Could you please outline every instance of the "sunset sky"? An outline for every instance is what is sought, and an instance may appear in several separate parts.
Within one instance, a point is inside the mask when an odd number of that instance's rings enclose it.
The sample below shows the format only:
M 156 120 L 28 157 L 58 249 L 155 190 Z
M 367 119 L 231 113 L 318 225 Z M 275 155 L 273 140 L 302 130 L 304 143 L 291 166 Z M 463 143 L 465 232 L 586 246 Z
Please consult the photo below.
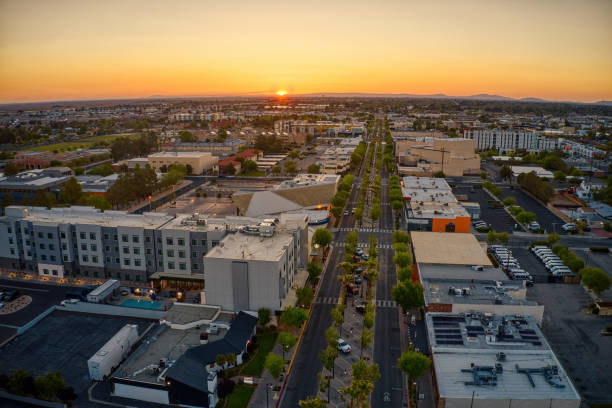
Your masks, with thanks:
M 449 1 L 409 0 L 358 1 L 224 0 L 220 1 L 0 0 L 0 102 L 129 97 L 143 97 L 155 95 L 272 94 L 283 88 L 291 94 L 322 92 L 351 92 L 467 95 L 485 93 L 517 97 L 539 97 L 547 99 L 585 101 L 612 100 L 612 1 L 518 0 Z

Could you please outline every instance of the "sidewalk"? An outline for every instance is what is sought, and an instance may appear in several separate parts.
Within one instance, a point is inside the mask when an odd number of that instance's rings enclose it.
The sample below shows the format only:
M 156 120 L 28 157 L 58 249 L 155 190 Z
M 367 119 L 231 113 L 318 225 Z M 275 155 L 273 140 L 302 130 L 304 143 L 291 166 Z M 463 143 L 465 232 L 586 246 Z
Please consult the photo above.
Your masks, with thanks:
M 264 369 L 262 376 L 256 379 L 257 386 L 248 405 L 249 408 L 275 407 L 279 397 L 280 392 L 279 390 L 283 380 L 283 374 L 277 381 Z M 277 342 L 271 352 L 282 356 L 282 346 Z M 285 358 L 287 362 L 293 352 L 293 348 L 290 351 L 285 353 Z M 271 384 L 272 389 L 268 389 L 268 384 Z

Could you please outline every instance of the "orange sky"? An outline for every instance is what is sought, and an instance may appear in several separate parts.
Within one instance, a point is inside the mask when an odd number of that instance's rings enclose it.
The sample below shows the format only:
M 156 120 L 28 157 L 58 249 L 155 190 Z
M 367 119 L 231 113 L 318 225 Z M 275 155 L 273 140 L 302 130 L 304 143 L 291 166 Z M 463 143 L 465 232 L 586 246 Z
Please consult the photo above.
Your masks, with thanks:
M 468 95 L 482 92 L 509 96 L 584 101 L 612 100 L 612 1 L 521 0 L 445 1 L 333 1 L 251 0 L 195 1 L 0 0 L 0 102 L 98 98 L 247 93 L 273 93 L 282 88 L 292 93 L 331 92 L 354 92 Z

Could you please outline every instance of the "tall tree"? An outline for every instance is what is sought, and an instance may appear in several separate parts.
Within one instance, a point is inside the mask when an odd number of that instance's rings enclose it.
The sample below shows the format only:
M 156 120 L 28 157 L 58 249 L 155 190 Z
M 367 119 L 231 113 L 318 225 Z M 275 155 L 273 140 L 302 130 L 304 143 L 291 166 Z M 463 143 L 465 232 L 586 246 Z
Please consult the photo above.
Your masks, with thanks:
M 414 309 L 422 307 L 424 303 L 423 294 L 423 287 L 419 283 L 415 283 L 411 281 L 405 281 L 397 284 L 392 290 L 392 296 L 395 302 L 397 302 L 403 309 L 404 313 L 411 309 Z
M 62 203 L 73 205 L 75 204 L 82 198 L 83 194 L 82 186 L 78 182 L 75 177 L 71 177 L 69 180 L 60 187 L 60 191 L 59 198 Z

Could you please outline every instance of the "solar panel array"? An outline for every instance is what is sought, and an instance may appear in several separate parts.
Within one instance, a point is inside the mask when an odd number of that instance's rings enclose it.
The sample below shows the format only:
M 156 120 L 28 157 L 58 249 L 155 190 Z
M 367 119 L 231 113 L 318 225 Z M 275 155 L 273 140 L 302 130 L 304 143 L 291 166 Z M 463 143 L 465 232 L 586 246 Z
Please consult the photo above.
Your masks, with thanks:
M 465 323 L 465 319 L 463 317 L 453 316 L 434 316 L 432 319 L 434 328 L 435 340 L 438 345 L 463 345 L 463 338 L 461 334 L 459 323 Z

